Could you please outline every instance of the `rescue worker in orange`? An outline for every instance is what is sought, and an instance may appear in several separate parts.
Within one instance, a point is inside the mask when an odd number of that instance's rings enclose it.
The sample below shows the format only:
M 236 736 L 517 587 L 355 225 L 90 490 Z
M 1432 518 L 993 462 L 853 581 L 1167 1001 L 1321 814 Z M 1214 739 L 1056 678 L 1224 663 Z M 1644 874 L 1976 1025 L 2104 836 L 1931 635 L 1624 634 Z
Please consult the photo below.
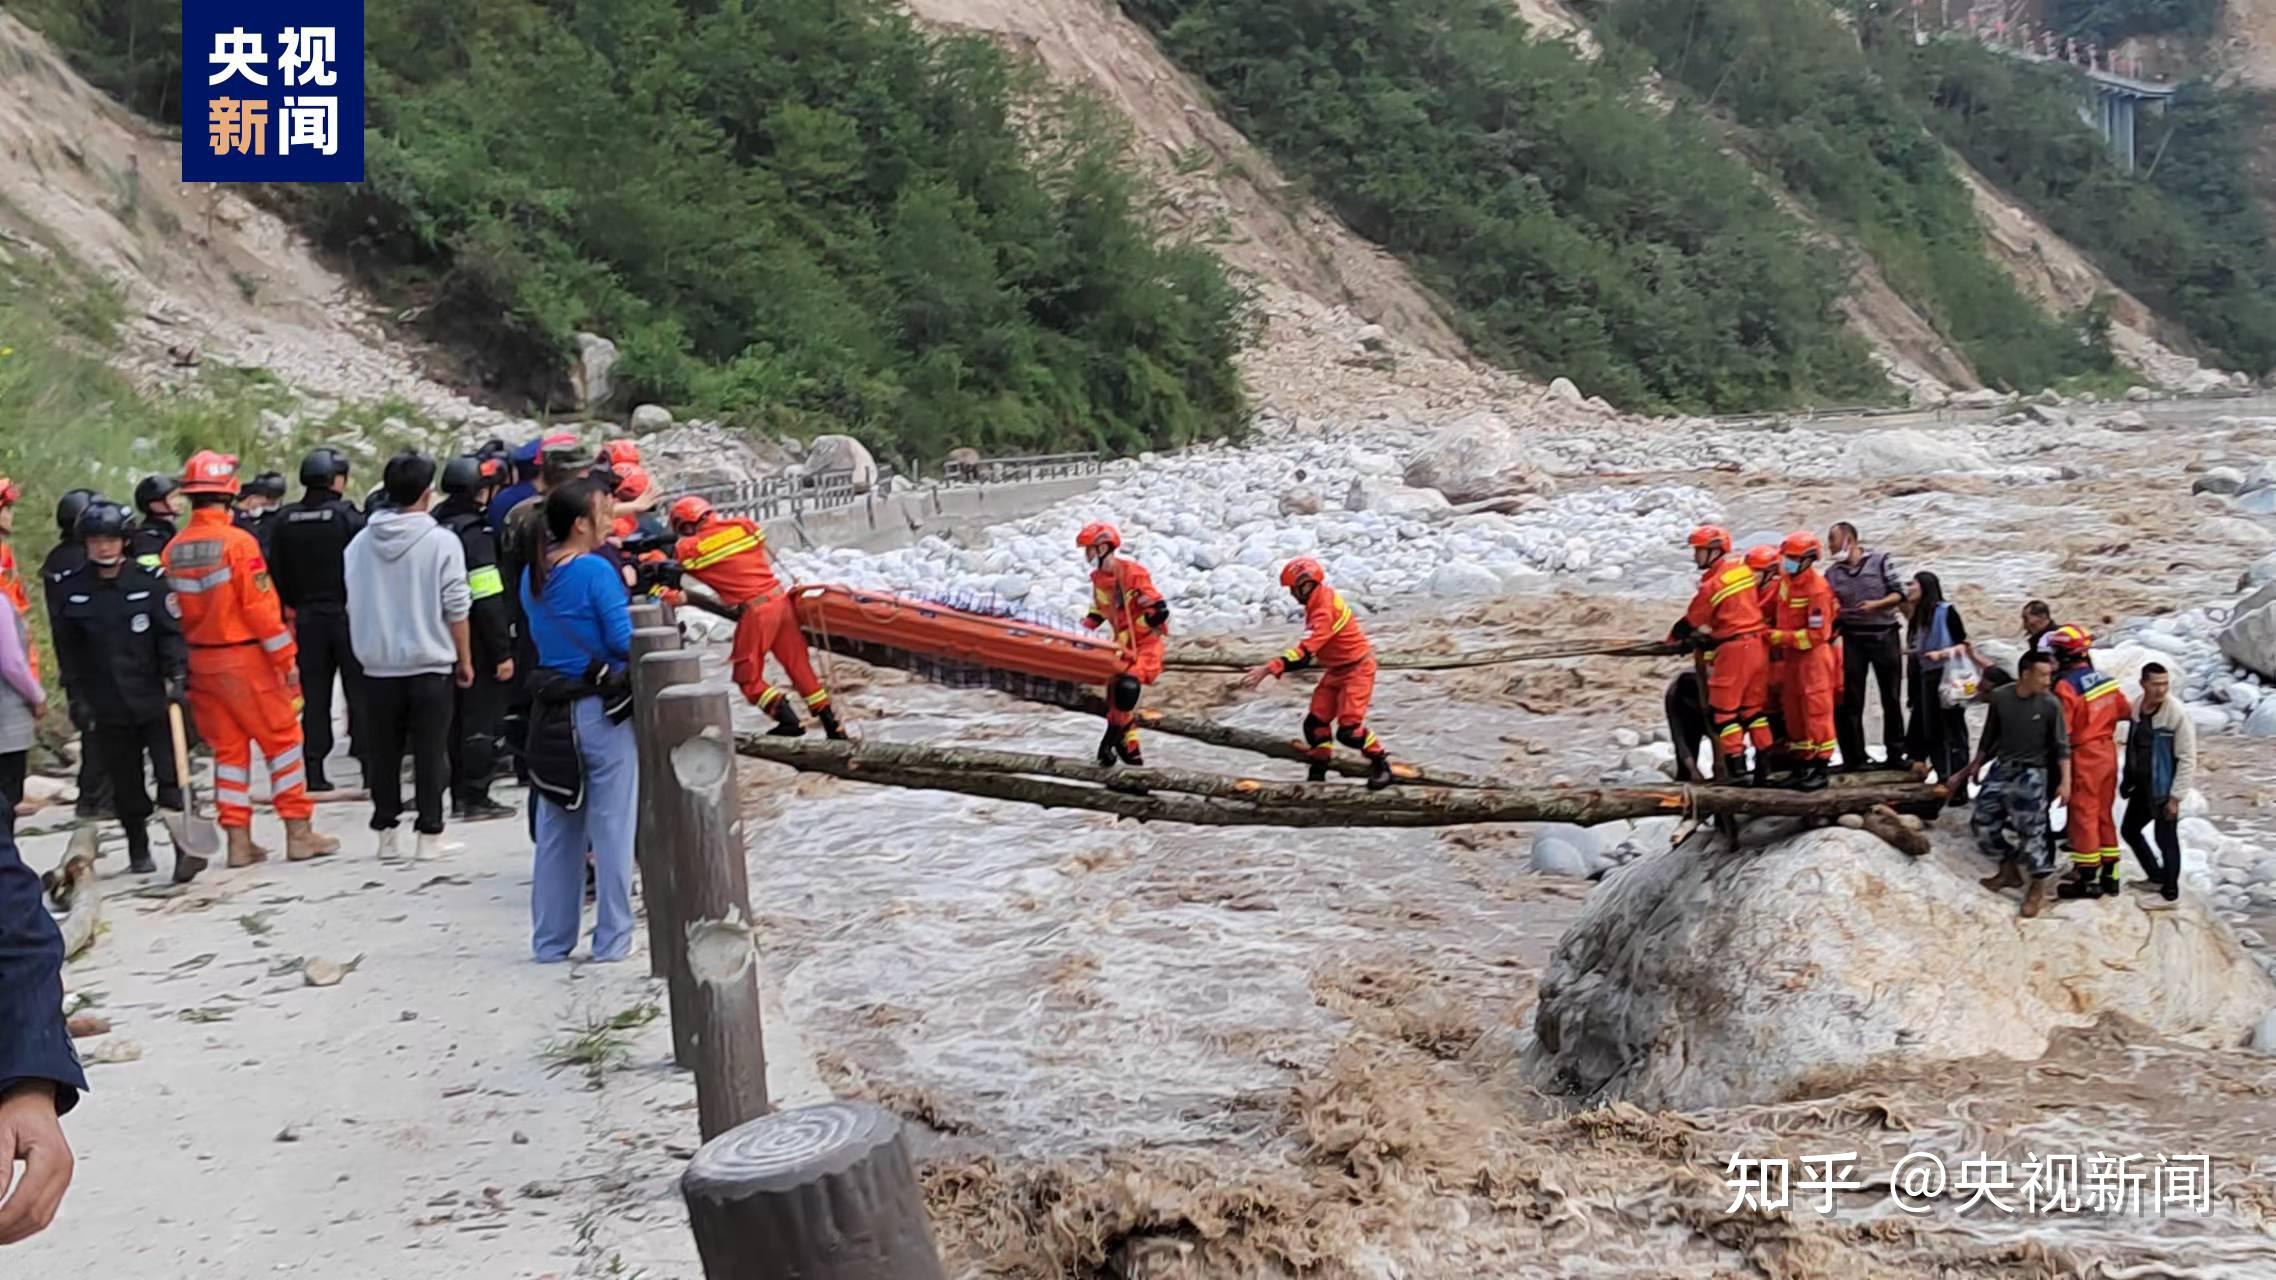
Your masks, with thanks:
M 21 497 L 20 487 L 7 477 L 0 475 L 0 591 L 14 606 L 28 637 L 31 624 L 28 593 L 23 583 L 13 544 L 15 512 Z M 27 640 L 25 650 L 28 668 L 36 679 L 40 674 L 39 654 L 36 647 Z
M 1242 679 L 1243 688 L 1257 688 L 1265 680 L 1319 662 L 1323 672 L 1302 724 L 1310 760 L 1309 781 L 1326 781 L 1332 756 L 1331 723 L 1334 739 L 1361 752 L 1369 762 L 1368 789 L 1380 790 L 1396 780 L 1385 748 L 1365 723 L 1378 668 L 1372 647 L 1348 603 L 1325 580 L 1325 571 L 1317 560 L 1305 556 L 1286 563 L 1279 580 L 1305 610 L 1306 633 L 1297 644 L 1269 662 L 1250 669 Z
M 1092 522 L 1080 531 L 1076 542 L 1090 567 L 1092 606 L 1081 622 L 1092 631 L 1111 623 L 1124 668 L 1107 687 L 1107 725 L 1096 755 L 1100 767 L 1111 767 L 1119 760 L 1143 768 L 1144 762 L 1135 716 L 1143 686 L 1152 685 L 1162 673 L 1169 609 L 1144 566 L 1118 553 L 1121 542 L 1118 530 L 1112 524 Z
M 1745 753 L 1750 741 L 1756 752 L 1754 779 L 1758 785 L 1766 780 L 1771 737 L 1767 709 L 1768 660 L 1763 641 L 1765 622 L 1761 582 L 1744 558 L 1734 553 L 1732 535 L 1720 526 L 1702 526 L 1692 531 L 1687 540 L 1702 578 L 1688 609 L 1668 633 L 1670 643 L 1688 643 L 1703 650 L 1707 661 L 1710 732 L 1733 780 L 1746 776 Z
M 1840 683 L 1840 653 L 1832 637 L 1839 604 L 1831 586 L 1816 566 L 1823 550 L 1816 534 L 1799 530 L 1786 536 L 1781 546 L 1781 575 L 1767 642 L 1772 650 L 1781 653 L 1785 727 L 1790 736 L 1789 752 L 1800 764 L 1792 783 L 1799 789 L 1812 792 L 1829 786 L 1828 771 L 1837 743 L 1834 718 Z
M 2072 878 L 2056 886 L 2057 897 L 2091 899 L 2118 895 L 2120 846 L 2113 810 L 2117 793 L 2119 755 L 2114 738 L 2115 726 L 2133 720 L 2133 709 L 2116 678 L 2095 670 L 2091 655 L 2092 635 L 2081 626 L 2067 624 L 2057 627 L 2047 641 L 2057 663 L 2053 689 L 2061 706 L 2072 752 L 2071 796 L 2068 802 L 2067 833 L 2072 855 Z
M 161 559 L 189 650 L 188 701 L 200 733 L 215 751 L 215 801 L 232 868 L 263 861 L 268 853 L 251 839 L 251 750 L 257 742 L 268 763 L 274 805 L 286 828 L 288 860 L 301 861 L 336 853 L 339 842 L 312 829 L 313 807 L 306 790 L 296 646 L 255 538 L 233 524 L 231 506 L 239 487 L 237 458 L 203 450 L 189 458 L 179 491 L 192 502 L 191 522 L 165 546 Z
M 674 532 L 679 535 L 674 557 L 686 575 L 696 578 L 739 614 L 731 654 L 731 677 L 749 701 L 777 719 L 776 736 L 800 736 L 805 730 L 784 691 L 767 683 L 764 662 L 771 653 L 832 740 L 849 739 L 832 706 L 830 696 L 814 672 L 808 645 L 797 623 L 790 600 L 773 571 L 763 529 L 748 518 L 721 516 L 706 499 L 691 495 L 678 499 L 669 511 Z
M 1764 706 L 1771 746 L 1768 752 L 1773 769 L 1788 752 L 1783 701 L 1783 662 L 1779 652 L 1769 649 L 1766 637 L 1766 676 Z M 1773 624 L 1776 612 L 1781 556 L 1777 545 L 1761 544 L 1748 549 L 1744 557 L 1747 567 L 1755 573 L 1759 589 L 1758 600 L 1766 628 Z M 1763 771 L 1758 757 L 1758 772 Z

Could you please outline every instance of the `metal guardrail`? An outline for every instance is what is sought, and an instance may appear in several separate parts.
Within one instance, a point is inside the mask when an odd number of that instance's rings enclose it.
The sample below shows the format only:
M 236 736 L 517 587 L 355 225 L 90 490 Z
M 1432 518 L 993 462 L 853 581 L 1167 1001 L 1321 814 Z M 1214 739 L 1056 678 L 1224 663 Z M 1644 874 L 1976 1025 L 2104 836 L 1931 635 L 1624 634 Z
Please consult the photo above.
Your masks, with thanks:
M 803 475 L 776 475 L 734 484 L 699 487 L 685 492 L 707 499 L 718 510 L 763 521 L 845 509 L 867 502 L 880 491 L 907 487 L 893 482 L 901 479 L 891 467 L 880 463 L 875 484 L 869 491 L 857 491 L 850 467 Z M 942 489 L 1018 484 L 1099 475 L 1104 462 L 1096 451 L 997 458 L 945 465 L 943 479 L 931 488 Z

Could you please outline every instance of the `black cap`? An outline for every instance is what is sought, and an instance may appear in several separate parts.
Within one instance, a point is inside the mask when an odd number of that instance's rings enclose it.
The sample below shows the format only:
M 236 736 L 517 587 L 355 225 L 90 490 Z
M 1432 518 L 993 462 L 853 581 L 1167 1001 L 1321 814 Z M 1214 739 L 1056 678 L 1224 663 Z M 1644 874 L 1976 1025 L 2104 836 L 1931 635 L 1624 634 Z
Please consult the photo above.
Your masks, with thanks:
M 483 463 L 480 457 L 473 455 L 459 455 L 448 460 L 441 473 L 440 488 L 447 495 L 472 495 L 483 487 Z
M 286 488 L 285 480 L 281 473 L 266 470 L 241 487 L 241 495 L 263 496 L 273 500 L 280 499 L 284 496 Z
M 56 510 L 56 522 L 59 533 L 65 537 L 74 537 L 79 515 L 100 498 L 94 491 L 83 487 L 65 492 L 59 500 Z
M 129 513 L 116 503 L 96 497 L 77 515 L 74 528 L 74 536 L 81 541 L 92 536 L 126 537 L 129 532 L 131 521 Z
M 179 488 L 179 482 L 171 475 L 149 475 L 138 482 L 132 495 L 136 511 L 146 512 L 151 504 L 170 496 Z

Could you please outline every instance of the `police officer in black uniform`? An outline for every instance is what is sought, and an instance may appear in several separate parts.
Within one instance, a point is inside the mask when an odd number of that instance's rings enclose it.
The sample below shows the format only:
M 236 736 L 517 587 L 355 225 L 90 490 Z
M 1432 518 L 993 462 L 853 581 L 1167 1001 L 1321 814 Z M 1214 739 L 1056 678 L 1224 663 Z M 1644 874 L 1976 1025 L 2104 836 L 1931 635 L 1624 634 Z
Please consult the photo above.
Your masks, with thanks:
M 130 535 L 128 554 L 144 567 L 154 570 L 160 569 L 162 553 L 178 532 L 175 520 L 177 513 L 172 499 L 179 483 L 173 476 L 151 474 L 138 482 L 132 496 L 140 519 Z
M 77 534 L 78 516 L 100 497 L 91 489 L 72 489 L 60 497 L 55 515 L 60 541 L 47 553 L 40 570 L 51 636 L 56 633 L 60 598 L 55 588 L 59 578 L 87 562 Z M 81 752 L 78 766 L 76 816 L 85 819 L 110 817 L 113 804 L 109 781 L 92 737 L 82 731 Z
M 270 471 L 261 473 L 242 484 L 232 523 L 255 537 L 264 558 L 269 557 L 274 519 L 285 495 L 285 479 L 279 472 Z
M 343 557 L 348 543 L 364 526 L 364 518 L 343 495 L 351 467 L 348 458 L 329 447 L 312 450 L 300 463 L 299 477 L 306 490 L 301 500 L 283 507 L 273 523 L 267 557 L 274 586 L 291 616 L 298 648 L 298 666 L 302 683 L 304 746 L 309 792 L 334 789 L 324 770 L 333 745 L 332 708 L 335 677 L 345 686 L 350 739 L 353 746 L 360 713 L 363 674 L 350 640 Z
M 474 682 L 457 691 L 451 747 L 453 818 L 467 822 L 514 816 L 514 810 L 490 799 L 489 786 L 496 769 L 496 735 L 515 673 L 511 614 L 485 509 L 504 479 L 503 462 L 463 454 L 444 465 L 440 486 L 446 498 L 431 512 L 437 522 L 461 540 L 472 603 L 471 624 Z
M 145 758 L 157 783 L 158 804 L 179 812 L 183 796 L 177 783 L 167 707 L 186 698 L 187 650 L 165 577 L 126 558 L 130 528 L 127 513 L 113 502 L 96 501 L 79 516 L 77 528 L 87 562 L 60 575 L 55 584 L 58 606 L 54 637 L 71 716 L 111 784 L 116 814 L 125 830 L 132 872 L 154 871 L 147 827 L 153 804 L 143 785 Z M 192 879 L 205 863 L 177 849 L 174 879 L 179 883 Z

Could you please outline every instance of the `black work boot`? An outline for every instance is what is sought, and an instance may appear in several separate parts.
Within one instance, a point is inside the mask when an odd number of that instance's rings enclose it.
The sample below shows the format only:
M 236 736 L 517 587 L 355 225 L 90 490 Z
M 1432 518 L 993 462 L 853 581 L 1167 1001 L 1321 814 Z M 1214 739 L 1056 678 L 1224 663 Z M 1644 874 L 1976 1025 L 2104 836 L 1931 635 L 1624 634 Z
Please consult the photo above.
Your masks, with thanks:
M 472 822 L 495 820 L 513 817 L 517 812 L 514 808 L 498 803 L 486 794 L 467 794 L 454 800 L 452 812 L 454 820 Z
M 135 874 L 148 874 L 155 871 L 155 865 L 152 858 L 148 832 L 145 823 L 125 822 L 124 827 L 129 857 L 128 870 Z
M 1823 760 L 1816 760 L 1809 763 L 1802 771 L 1794 783 L 1794 789 L 1806 792 L 1814 792 L 1826 789 L 1830 784 L 1828 773 L 1828 763 Z
M 1752 786 L 1759 789 L 1773 787 L 1772 772 L 1772 764 L 1767 753 L 1758 753 L 1753 764 L 1751 778 L 1742 778 L 1738 780 L 1743 784 L 1751 781 Z
M 1307 781 L 1315 783 L 1326 782 L 1330 774 L 1329 764 L 1325 761 L 1312 761 L 1308 767 Z
M 1372 791 L 1378 791 L 1393 785 L 1396 779 L 1387 755 L 1376 755 L 1370 759 L 1370 771 L 1366 780 L 1366 787 Z
M 1122 762 L 1133 767 L 1144 767 L 1145 763 L 1142 748 L 1137 737 L 1135 730 L 1127 730 L 1116 740 L 1115 749 Z
M 851 741 L 850 734 L 846 732 L 833 707 L 825 706 L 816 711 L 817 718 L 823 727 L 827 738 L 833 741 Z
M 787 737 L 802 737 L 806 731 L 788 697 L 778 700 L 770 713 L 776 722 L 776 726 L 767 731 L 768 736 Z
M 1097 751 L 1097 765 L 1101 768 L 1113 768 L 1119 760 L 1118 749 L 1121 731 L 1118 727 L 1110 724 L 1104 729 Z
M 2105 862 L 2100 869 L 2098 879 L 2099 896 L 2107 898 L 2119 896 L 2121 889 L 2119 874 L 2115 863 Z
M 2069 900 L 2098 899 L 2102 896 L 2098 868 L 2091 866 L 2075 866 L 2071 876 L 2056 886 L 2055 891 L 2058 898 Z

